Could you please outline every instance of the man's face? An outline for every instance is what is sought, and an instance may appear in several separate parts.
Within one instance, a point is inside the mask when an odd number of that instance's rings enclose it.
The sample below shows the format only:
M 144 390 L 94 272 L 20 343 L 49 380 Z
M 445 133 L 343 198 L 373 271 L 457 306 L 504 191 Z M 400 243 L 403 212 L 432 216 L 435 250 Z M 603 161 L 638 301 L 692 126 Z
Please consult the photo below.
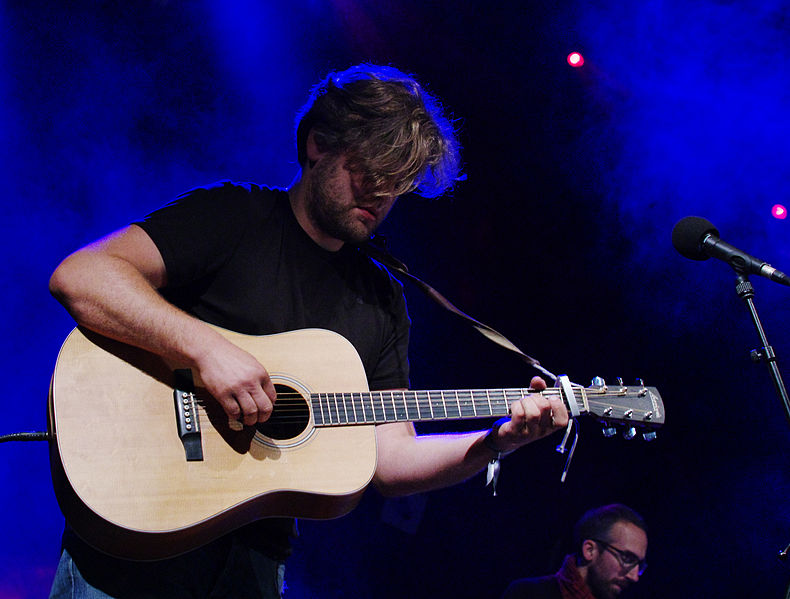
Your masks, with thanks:
M 587 583 L 597 599 L 615 599 L 627 588 L 639 580 L 639 564 L 629 568 L 622 565 L 622 558 L 618 559 L 617 550 L 625 554 L 630 553 L 640 561 L 645 559 L 647 548 L 647 537 L 644 531 L 631 523 L 621 521 L 615 523 L 611 528 L 607 536 L 600 540 L 608 542 L 608 548 L 601 543 L 595 543 L 596 548 L 591 562 L 587 571 Z
M 313 224 L 325 234 L 342 242 L 361 243 L 367 240 L 386 217 L 397 199 L 394 195 L 374 196 L 371 190 L 365 188 L 362 176 L 349 170 L 346 165 L 346 157 L 342 154 L 335 156 L 324 153 L 311 169 L 306 192 L 306 211 Z

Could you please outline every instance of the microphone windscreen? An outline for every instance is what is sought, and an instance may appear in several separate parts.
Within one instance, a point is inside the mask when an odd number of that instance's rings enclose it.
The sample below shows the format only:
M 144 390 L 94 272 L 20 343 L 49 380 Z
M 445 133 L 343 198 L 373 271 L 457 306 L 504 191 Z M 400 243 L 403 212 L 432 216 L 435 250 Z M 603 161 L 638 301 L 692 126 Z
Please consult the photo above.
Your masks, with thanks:
M 702 242 L 706 235 L 711 234 L 718 237 L 719 233 L 713 224 L 705 218 L 693 216 L 688 216 L 677 222 L 672 231 L 672 243 L 676 250 L 684 257 L 694 260 L 705 260 L 711 257 L 702 250 Z

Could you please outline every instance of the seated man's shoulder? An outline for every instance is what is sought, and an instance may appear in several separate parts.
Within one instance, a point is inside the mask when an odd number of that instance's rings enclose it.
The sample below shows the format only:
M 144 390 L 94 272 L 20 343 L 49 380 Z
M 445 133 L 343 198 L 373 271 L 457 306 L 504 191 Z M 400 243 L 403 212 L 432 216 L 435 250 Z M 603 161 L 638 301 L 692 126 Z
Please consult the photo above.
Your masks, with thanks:
M 559 584 L 555 576 L 550 575 L 540 577 L 519 579 L 512 582 L 507 589 L 501 599 L 561 599 L 561 594 Z

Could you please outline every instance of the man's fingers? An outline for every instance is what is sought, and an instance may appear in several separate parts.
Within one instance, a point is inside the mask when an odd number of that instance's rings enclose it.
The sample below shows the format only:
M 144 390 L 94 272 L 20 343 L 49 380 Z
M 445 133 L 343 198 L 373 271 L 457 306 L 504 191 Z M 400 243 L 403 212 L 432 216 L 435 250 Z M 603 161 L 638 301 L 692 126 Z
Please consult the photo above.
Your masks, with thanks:
M 256 402 L 248 392 L 239 392 L 234 396 L 241 412 L 241 419 L 245 425 L 251 426 L 257 423 L 259 418 L 259 409 Z
M 214 396 L 226 414 L 231 421 L 240 421 L 243 415 L 241 407 L 235 395 L 229 392 L 221 395 L 214 395 Z
M 265 394 L 265 400 L 267 400 L 268 412 L 265 419 L 268 419 L 268 417 L 271 413 L 274 403 L 277 399 L 277 393 L 274 385 L 271 379 L 266 372 L 266 376 L 261 380 L 262 389 Z
M 268 384 L 262 388 L 258 387 L 255 391 L 252 396 L 257 408 L 257 417 L 256 421 L 260 423 L 264 422 L 269 419 L 273 411 L 273 402 L 276 401 L 276 392 L 273 383 L 268 379 Z
M 543 416 L 543 412 L 549 408 L 549 403 L 538 394 L 528 395 L 522 398 L 521 403 L 524 409 L 525 419 L 525 424 L 528 428 L 541 422 Z
M 568 423 L 569 416 L 563 400 L 559 397 L 553 397 L 549 399 L 553 416 L 553 426 L 561 428 L 566 427 Z
M 544 379 L 539 376 L 535 376 L 531 379 L 530 386 L 531 388 L 539 391 L 543 391 L 548 387 Z

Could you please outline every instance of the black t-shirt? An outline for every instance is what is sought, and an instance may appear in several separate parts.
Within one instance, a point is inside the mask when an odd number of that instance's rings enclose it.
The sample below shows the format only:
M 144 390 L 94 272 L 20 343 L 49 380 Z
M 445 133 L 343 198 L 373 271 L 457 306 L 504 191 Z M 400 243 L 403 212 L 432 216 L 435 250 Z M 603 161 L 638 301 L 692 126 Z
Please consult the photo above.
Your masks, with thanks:
M 371 390 L 408 388 L 408 341 L 410 325 L 401 284 L 382 266 L 356 247 L 346 246 L 334 253 L 315 244 L 297 222 L 285 191 L 225 182 L 214 186 L 192 190 L 137 224 L 151 237 L 163 257 L 168 281 L 161 294 L 179 307 L 205 321 L 224 328 L 251 335 L 273 334 L 302 328 L 325 328 L 342 334 L 354 345 L 362 360 Z M 242 528 L 234 534 L 245 543 L 280 559 L 289 553 L 288 535 L 294 530 L 292 519 L 267 519 Z
M 162 255 L 167 273 L 167 284 L 161 293 L 171 302 L 202 320 L 241 333 L 259 335 L 313 327 L 329 329 L 341 334 L 353 344 L 362 360 L 371 390 L 408 387 L 408 363 L 407 356 L 409 323 L 401 284 L 380 264 L 355 247 L 346 245 L 338 252 L 327 251 L 314 243 L 297 222 L 285 191 L 225 182 L 214 187 L 194 189 L 138 223 L 152 239 Z

